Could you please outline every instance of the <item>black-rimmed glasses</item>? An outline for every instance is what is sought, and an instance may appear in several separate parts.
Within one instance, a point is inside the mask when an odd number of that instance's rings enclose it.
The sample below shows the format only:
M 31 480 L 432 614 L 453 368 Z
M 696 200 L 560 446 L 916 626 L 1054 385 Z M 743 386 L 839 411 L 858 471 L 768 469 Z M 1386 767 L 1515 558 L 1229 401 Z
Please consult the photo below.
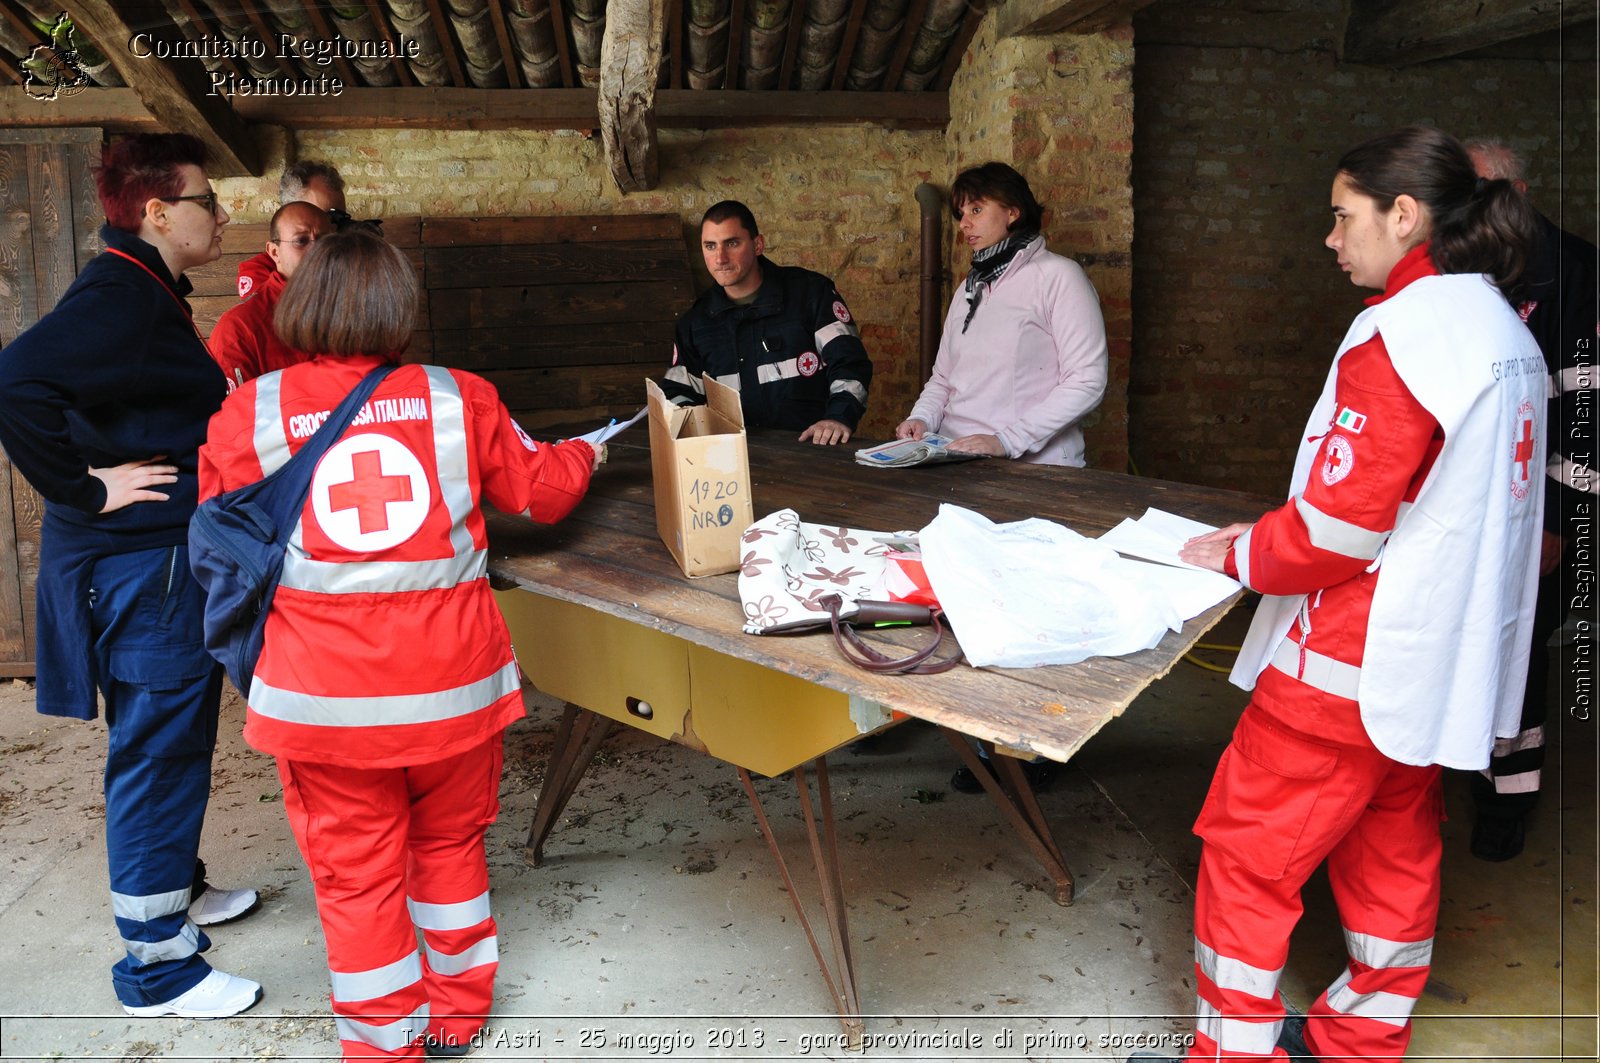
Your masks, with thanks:
M 172 197 L 159 197 L 165 202 L 194 202 L 203 206 L 214 216 L 217 212 L 219 202 L 217 193 L 213 190 L 205 193 Z

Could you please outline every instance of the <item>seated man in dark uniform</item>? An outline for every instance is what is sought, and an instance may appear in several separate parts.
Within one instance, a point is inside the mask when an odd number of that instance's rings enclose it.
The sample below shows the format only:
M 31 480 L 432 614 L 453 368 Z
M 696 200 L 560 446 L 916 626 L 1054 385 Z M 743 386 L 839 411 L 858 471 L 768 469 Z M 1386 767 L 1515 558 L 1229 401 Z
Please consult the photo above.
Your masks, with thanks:
M 826 445 L 848 442 L 864 412 L 873 369 L 849 310 L 829 279 L 806 269 L 776 265 L 763 257 L 764 242 L 750 209 L 737 201 L 722 201 L 705 212 L 701 227 L 701 249 L 716 286 L 703 293 L 677 323 L 673 364 L 662 381 L 665 395 L 680 406 L 705 402 L 703 378 L 707 375 L 739 392 L 747 426 L 798 430 L 800 440 Z

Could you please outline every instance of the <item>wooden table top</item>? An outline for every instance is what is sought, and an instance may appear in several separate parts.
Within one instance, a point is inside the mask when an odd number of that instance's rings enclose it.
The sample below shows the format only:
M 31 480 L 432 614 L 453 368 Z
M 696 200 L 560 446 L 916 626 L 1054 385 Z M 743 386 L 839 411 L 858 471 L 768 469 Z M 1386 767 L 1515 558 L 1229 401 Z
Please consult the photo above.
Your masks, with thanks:
M 1121 657 L 1094 657 L 1078 664 L 1025 669 L 959 667 L 938 675 L 886 676 L 865 672 L 842 658 L 828 631 L 800 635 L 758 636 L 745 634 L 736 573 L 691 579 L 683 575 L 656 532 L 647 434 L 642 424 L 615 440 L 585 499 L 568 519 L 549 528 L 497 514 L 490 518 L 490 575 L 498 581 L 578 604 L 978 737 L 1064 761 L 1148 685 L 1165 674 L 1240 598 L 1236 595 L 1168 633 L 1156 648 Z M 749 431 L 749 458 L 756 518 L 788 506 L 806 522 L 888 531 L 923 528 L 943 502 L 961 505 L 1000 523 L 1041 516 L 1092 538 L 1152 506 L 1214 525 L 1258 518 L 1274 501 L 1236 492 L 1097 471 L 988 460 L 898 469 L 869 468 L 854 463 L 856 445 L 822 447 L 794 442 L 794 432 Z M 929 636 L 928 629 L 862 629 L 897 657 Z

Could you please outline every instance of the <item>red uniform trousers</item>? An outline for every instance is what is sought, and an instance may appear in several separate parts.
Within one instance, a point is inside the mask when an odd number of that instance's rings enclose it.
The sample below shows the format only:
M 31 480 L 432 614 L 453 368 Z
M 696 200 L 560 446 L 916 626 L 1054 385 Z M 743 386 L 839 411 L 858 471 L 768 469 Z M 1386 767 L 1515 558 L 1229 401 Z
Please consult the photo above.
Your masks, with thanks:
M 1286 1012 L 1276 992 L 1292 931 L 1302 913 L 1301 888 L 1325 858 L 1350 960 L 1344 973 L 1317 999 L 1307 1016 L 1306 1043 L 1322 1063 L 1401 1058 L 1410 1037 L 1410 1015 L 1429 973 L 1439 898 L 1442 801 L 1438 766 L 1414 767 L 1390 760 L 1365 740 L 1343 743 L 1305 732 L 1257 702 L 1248 706 L 1221 760 L 1195 830 L 1204 840 L 1196 900 L 1196 960 L 1200 1020 L 1188 1059 L 1284 1058 L 1276 1044 Z M 1347 737 L 1360 729 L 1347 726 L 1331 729 Z M 1336 699 L 1357 715 L 1356 702 Z
M 489 911 L 485 832 L 497 815 L 503 748 L 500 734 L 458 756 L 422 765 L 385 769 L 362 769 L 278 758 L 288 820 L 313 878 L 333 986 L 331 999 L 344 1059 L 421 1058 L 424 1033 L 443 1043 L 466 1042 L 483 1026 L 491 1006 L 497 962 L 496 925 Z M 416 932 L 422 930 L 424 949 L 419 955 Z

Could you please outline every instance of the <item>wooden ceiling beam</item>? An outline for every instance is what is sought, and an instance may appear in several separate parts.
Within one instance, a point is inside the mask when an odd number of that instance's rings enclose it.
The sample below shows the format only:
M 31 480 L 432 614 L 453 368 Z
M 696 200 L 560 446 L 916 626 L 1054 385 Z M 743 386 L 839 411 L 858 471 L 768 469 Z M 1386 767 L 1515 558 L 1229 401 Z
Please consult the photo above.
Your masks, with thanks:
M 1154 2 L 1154 0 L 1007 0 L 996 15 L 996 34 L 999 39 L 1016 36 L 1049 36 L 1062 33 L 1081 34 L 1098 32 L 1110 26 L 1130 19 L 1134 13 Z
M 838 91 L 842 89 L 852 59 L 868 0 L 853 0 L 852 7 L 841 42 L 839 53 L 835 61 L 831 85 L 831 90 Z
M 244 15 L 255 30 L 259 41 L 264 45 L 269 55 L 273 56 L 278 70 L 286 80 L 299 80 L 302 76 L 301 71 L 293 61 L 278 48 L 278 32 L 268 23 L 261 5 L 250 3 L 242 5 Z
M 744 29 L 745 0 L 732 0 L 729 27 L 727 39 L 728 43 L 724 71 L 723 89 L 730 90 L 739 88 L 737 74 L 742 61 L 742 48 Z
M 597 120 L 598 92 L 584 88 L 526 90 L 514 93 L 501 90 L 446 88 L 363 88 L 348 89 L 338 97 L 290 97 L 238 96 L 231 101 L 242 119 L 299 129 L 431 128 L 436 129 L 594 129 Z M 717 128 L 795 125 L 874 125 L 889 128 L 938 129 L 949 123 L 948 99 L 942 92 L 794 92 L 667 89 L 656 91 L 657 128 Z M 103 127 L 119 133 L 155 130 L 162 127 L 133 88 L 94 88 L 62 98 L 45 107 L 17 86 L 0 88 L 0 126 L 20 128 Z
M 382 36 L 391 56 L 391 64 L 397 75 L 401 86 L 412 87 L 418 84 L 408 61 L 402 57 L 396 35 L 388 20 L 386 12 L 378 0 L 365 0 L 370 20 Z
M 562 86 L 571 88 L 577 84 L 570 52 L 565 14 L 561 0 L 549 0 L 552 33 L 558 55 Z
M 966 49 L 975 35 L 987 9 L 980 2 L 970 2 L 967 13 L 942 64 L 939 75 L 930 88 L 941 94 L 947 94 L 955 73 L 959 66 Z
M 39 31 L 30 18 L 18 12 L 10 2 L 0 2 L 0 12 L 26 42 L 31 46 L 37 46 L 46 42 L 45 35 Z
M 319 3 L 307 3 L 306 8 L 307 14 L 321 40 L 331 40 L 337 35 Z M 352 87 L 361 85 L 362 81 L 351 61 L 341 55 L 335 55 L 334 64 L 339 71 L 345 85 Z
M 491 0 L 487 7 L 501 55 L 508 82 L 508 87 L 512 89 L 523 89 L 525 85 L 522 77 L 521 68 L 506 22 L 503 5 L 495 0 Z
M 1343 58 L 1349 62 L 1390 66 L 1404 66 L 1456 55 L 1565 26 L 1594 21 L 1597 13 L 1594 3 L 1573 3 L 1560 0 L 1430 0 L 1429 4 L 1393 0 L 1352 0 L 1347 25 Z
M 179 7 L 190 20 L 180 29 L 190 41 L 196 41 L 208 34 L 211 15 L 202 15 L 191 0 L 177 0 Z M 225 56 L 217 60 L 223 69 L 237 78 L 248 77 L 247 73 L 233 56 Z
M 928 0 L 914 0 L 904 22 L 880 91 L 893 91 L 897 90 L 912 48 L 925 19 Z
M 685 17 L 683 9 L 684 0 L 670 0 L 668 11 L 668 45 L 670 52 L 670 59 L 668 88 L 686 87 L 687 83 L 683 65 L 684 61 L 684 45 Z
M 138 59 L 126 45 L 136 34 L 146 33 L 171 45 L 183 40 L 161 5 L 153 0 L 60 0 L 76 27 L 94 42 L 110 42 L 102 49 L 114 68 L 163 130 L 193 134 L 204 142 L 210 154 L 212 176 L 260 176 L 264 170 L 261 155 L 244 122 L 225 96 L 211 94 L 208 76 L 201 64 L 185 61 L 171 62 L 152 56 Z M 76 99 L 110 90 L 100 89 L 77 94 Z
M 801 33 L 807 11 L 807 0 L 793 0 L 790 14 L 785 46 L 777 89 L 788 90 L 793 83 L 793 76 Z
M 440 0 L 426 0 L 427 7 L 454 86 L 459 87 L 468 87 L 470 83 L 466 76 L 453 26 L 441 7 Z

